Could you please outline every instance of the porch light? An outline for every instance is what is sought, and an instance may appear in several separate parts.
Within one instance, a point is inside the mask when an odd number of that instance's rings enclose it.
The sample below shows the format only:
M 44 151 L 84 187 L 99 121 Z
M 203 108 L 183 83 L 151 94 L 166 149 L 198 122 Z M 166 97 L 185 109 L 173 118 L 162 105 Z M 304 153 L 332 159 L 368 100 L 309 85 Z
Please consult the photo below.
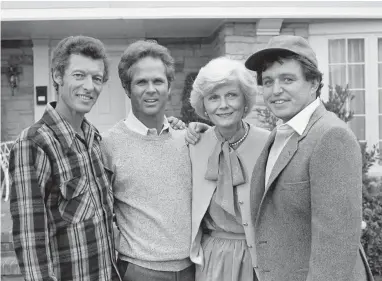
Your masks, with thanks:
M 14 95 L 14 89 L 18 87 L 19 81 L 19 77 L 20 71 L 19 71 L 17 66 L 12 65 L 8 67 L 8 76 L 9 84 L 11 88 L 12 92 L 12 95 Z

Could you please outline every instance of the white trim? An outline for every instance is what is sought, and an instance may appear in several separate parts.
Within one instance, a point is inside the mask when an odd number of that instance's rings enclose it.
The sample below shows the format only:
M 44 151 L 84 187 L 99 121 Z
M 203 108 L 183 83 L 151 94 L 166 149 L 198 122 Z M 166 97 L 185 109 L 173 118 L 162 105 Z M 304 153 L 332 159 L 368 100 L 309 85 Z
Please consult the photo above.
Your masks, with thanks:
M 323 23 L 309 24 L 309 35 L 342 35 L 344 36 L 345 34 L 351 36 L 358 33 L 364 35 L 368 33 L 377 33 L 382 32 L 382 20 L 380 15 L 377 20 L 352 21 L 346 21 Z
M 36 86 L 47 86 L 47 102 L 52 101 L 51 90 L 52 86 L 49 79 L 50 75 L 50 57 L 49 44 L 48 40 L 33 40 L 33 80 L 34 78 L 33 88 L 34 96 L 33 94 L 34 116 L 34 120 L 35 122 L 41 118 L 45 109 L 45 105 L 37 105 L 36 100 Z
M 382 30 L 380 30 L 380 36 L 376 35 L 372 35 L 365 38 L 366 50 L 365 56 L 365 60 L 370 62 L 365 69 L 365 75 L 367 78 L 367 82 L 365 86 L 366 93 L 365 94 L 365 108 L 366 118 L 365 122 L 366 132 L 366 139 L 368 140 L 368 144 L 369 148 L 373 145 L 379 143 L 379 118 L 378 109 L 379 105 L 378 98 L 378 64 L 376 58 L 378 58 L 378 37 L 382 38 Z M 375 117 L 377 119 L 375 122 Z
M 222 7 L 218 7 L 217 2 L 207 2 L 207 5 L 202 4 L 198 7 L 193 6 L 187 7 L 156 7 L 92 8 L 70 8 L 6 9 L 1 9 L 1 15 L 2 21 L 50 20 L 97 19 L 129 19 L 172 18 L 279 18 L 373 18 L 381 18 L 382 12 L 382 6 L 376 2 L 372 3 L 366 1 L 362 4 L 355 5 L 351 2 L 347 7 L 339 2 L 334 3 L 326 2 L 311 2 L 305 3 L 301 2 L 294 6 L 290 6 L 294 3 L 273 1 L 275 2 L 243 2 L 243 1 L 234 6 Z
M 280 30 L 283 22 L 283 19 L 261 19 L 257 21 L 256 26 L 256 35 L 261 36 L 261 35 L 270 36 L 276 36 L 280 34 Z

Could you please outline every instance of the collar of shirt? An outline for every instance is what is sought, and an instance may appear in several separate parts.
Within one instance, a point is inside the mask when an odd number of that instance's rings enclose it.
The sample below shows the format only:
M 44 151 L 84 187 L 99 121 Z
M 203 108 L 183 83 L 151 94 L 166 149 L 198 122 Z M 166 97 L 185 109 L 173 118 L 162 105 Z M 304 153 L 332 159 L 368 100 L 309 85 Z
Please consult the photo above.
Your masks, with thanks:
M 157 135 L 157 130 L 154 128 L 149 128 L 147 127 L 137 118 L 136 117 L 132 111 L 131 109 L 127 117 L 124 122 L 127 127 L 131 130 L 142 135 L 150 135 L 154 134 Z M 163 125 L 162 129 L 159 134 L 160 135 L 165 132 L 168 132 L 170 125 L 165 115 L 164 118 Z
M 66 150 L 71 147 L 76 137 L 76 133 L 72 126 L 63 118 L 59 114 L 55 109 L 56 105 L 56 102 L 50 102 L 47 106 L 43 115 L 42 120 L 48 127 L 52 129 L 56 137 L 59 141 L 64 150 Z M 100 142 L 101 136 L 96 128 L 88 122 L 86 118 L 84 118 L 81 127 L 83 131 L 85 136 L 85 140 L 89 147 L 92 147 L 93 138 L 97 138 Z
M 290 120 L 283 124 L 279 126 L 283 126 L 288 125 L 296 132 L 300 135 L 302 135 L 307 126 L 312 115 L 317 108 L 320 104 L 320 99 L 319 97 L 311 103 L 301 111 L 297 114 Z

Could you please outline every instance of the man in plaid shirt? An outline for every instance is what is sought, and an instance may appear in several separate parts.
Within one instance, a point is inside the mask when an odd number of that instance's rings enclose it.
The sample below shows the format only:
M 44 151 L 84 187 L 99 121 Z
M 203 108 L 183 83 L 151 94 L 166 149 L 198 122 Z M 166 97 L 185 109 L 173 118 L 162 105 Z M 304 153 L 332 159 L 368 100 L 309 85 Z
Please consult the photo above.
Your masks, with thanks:
M 96 128 L 87 121 L 84 115 L 90 111 L 102 90 L 104 84 L 108 79 L 108 65 L 105 49 L 101 41 L 90 37 L 78 36 L 63 39 L 57 46 L 54 52 L 52 62 L 52 72 L 55 88 L 58 94 L 58 102 L 49 103 L 42 118 L 36 123 L 22 132 L 11 150 L 9 169 L 11 181 L 11 212 L 13 220 L 13 241 L 20 268 L 25 280 L 90 280 L 99 281 L 120 280 L 116 267 L 112 221 L 113 196 L 110 181 L 112 173 L 103 165 L 100 148 L 100 135 Z

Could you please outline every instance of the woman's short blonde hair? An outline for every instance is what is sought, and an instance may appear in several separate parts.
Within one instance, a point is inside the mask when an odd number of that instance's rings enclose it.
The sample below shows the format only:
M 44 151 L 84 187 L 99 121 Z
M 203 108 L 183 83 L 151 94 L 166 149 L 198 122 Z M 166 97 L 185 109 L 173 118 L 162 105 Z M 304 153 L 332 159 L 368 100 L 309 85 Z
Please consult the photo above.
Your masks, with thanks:
M 218 88 L 231 82 L 236 82 L 239 88 L 244 95 L 245 99 L 245 104 L 248 108 L 244 113 L 243 119 L 250 112 L 255 103 L 256 97 L 258 90 L 257 84 L 255 78 L 248 69 L 246 69 L 243 63 L 226 57 L 219 57 L 208 62 L 205 66 L 201 68 L 193 84 L 192 90 L 190 94 L 190 104 L 195 110 L 196 114 L 205 119 L 209 119 L 205 114 L 205 109 L 203 99 L 212 93 Z

